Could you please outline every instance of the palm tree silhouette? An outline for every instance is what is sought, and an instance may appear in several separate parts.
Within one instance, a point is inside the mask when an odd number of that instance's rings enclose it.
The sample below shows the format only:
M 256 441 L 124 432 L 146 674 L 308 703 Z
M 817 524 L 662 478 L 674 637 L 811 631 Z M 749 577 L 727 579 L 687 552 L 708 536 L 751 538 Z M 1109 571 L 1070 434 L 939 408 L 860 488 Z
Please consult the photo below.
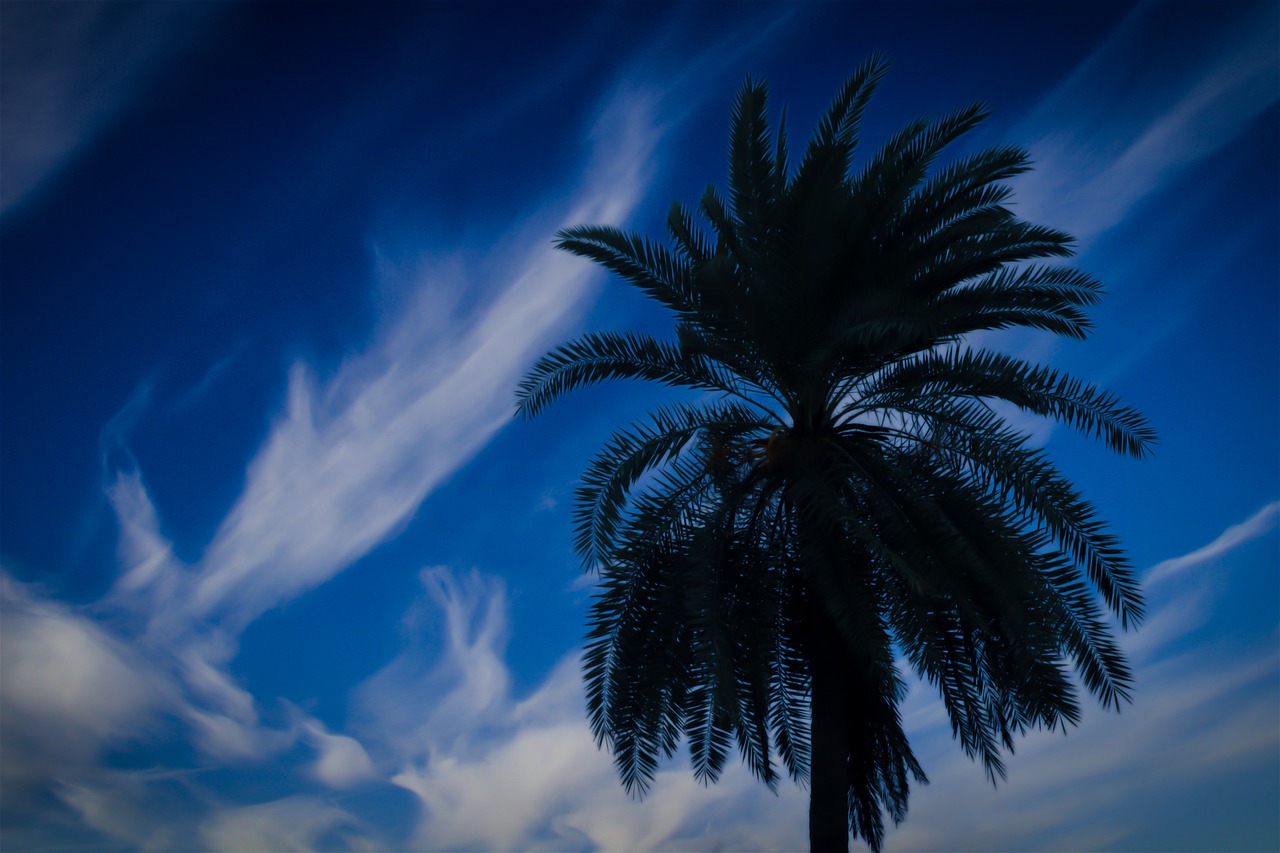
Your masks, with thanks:
M 928 782 L 901 726 L 906 666 L 939 690 L 958 744 L 996 780 L 1019 732 L 1077 724 L 1081 715 L 1070 670 L 1105 707 L 1130 700 L 1131 676 L 1095 594 L 1126 628 L 1142 619 L 1141 593 L 1119 544 L 1068 480 L 988 405 L 996 399 L 1098 437 L 1113 451 L 1142 458 L 1155 439 L 1141 415 L 1080 380 L 972 344 L 970 332 L 1023 327 L 1083 339 L 1101 285 L 1078 270 L 1035 261 L 1071 255 L 1071 236 L 1014 217 L 1003 181 L 1030 168 L 1023 150 L 1001 145 L 935 167 L 940 152 L 988 115 L 981 104 L 906 125 L 861 166 L 852 161 L 862 114 L 888 63 L 873 55 L 843 85 L 794 170 L 787 163 L 785 116 L 775 138 L 769 128 L 766 84 L 747 80 L 732 109 L 727 200 L 709 186 L 698 206 L 709 236 L 678 202 L 668 216 L 671 248 L 603 226 L 561 230 L 557 246 L 597 262 L 671 311 L 674 338 L 592 332 L 541 357 L 519 388 L 519 413 L 531 417 L 565 392 L 608 379 L 639 378 L 699 392 L 615 433 L 589 464 L 576 497 L 576 549 L 600 576 L 591 611 L 584 666 L 590 724 L 599 745 L 609 745 L 627 791 L 644 794 L 660 761 L 687 739 L 695 776 L 716 781 L 734 745 L 755 776 L 775 788 L 780 770 L 809 787 L 811 849 L 847 850 L 850 831 L 880 851 L 886 812 L 897 824 L 906 814 L 910 781 Z

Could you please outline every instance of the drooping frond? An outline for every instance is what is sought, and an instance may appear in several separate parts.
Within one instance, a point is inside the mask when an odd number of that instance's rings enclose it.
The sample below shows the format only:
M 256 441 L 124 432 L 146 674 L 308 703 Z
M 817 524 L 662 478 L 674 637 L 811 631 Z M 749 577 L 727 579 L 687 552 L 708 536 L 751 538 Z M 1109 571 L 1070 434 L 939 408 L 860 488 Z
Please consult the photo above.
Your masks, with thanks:
M 1146 455 L 1156 437 L 1143 416 L 1134 409 L 1121 405 L 1115 396 L 1047 367 L 1031 365 L 1001 353 L 964 348 L 959 350 L 931 351 L 894 365 L 879 378 L 875 406 L 891 406 L 898 400 L 906 397 L 949 399 L 1000 399 L 1033 414 L 1049 417 L 1102 440 L 1114 451 L 1140 458 Z
M 629 491 L 645 472 L 677 456 L 699 437 L 704 438 L 704 446 L 712 448 L 737 440 L 744 434 L 770 429 L 775 424 L 761 419 L 757 413 L 735 403 L 709 406 L 678 405 L 657 409 L 647 421 L 615 433 L 590 463 L 577 490 L 575 517 L 575 547 L 588 564 L 606 562 L 615 544 L 614 540 Z
M 1125 628 L 1141 622 L 1144 610 L 1138 582 L 1118 540 L 1108 532 L 1094 509 L 1040 452 L 1025 447 L 1022 437 L 1002 435 L 995 429 L 976 431 L 944 428 L 937 432 L 938 458 L 955 466 L 990 492 L 1001 496 L 1020 511 L 1037 520 L 1051 535 L 1075 566 L 1081 567 Z M 949 416 L 973 420 L 964 407 L 950 407 Z M 988 426 L 998 418 L 986 412 Z

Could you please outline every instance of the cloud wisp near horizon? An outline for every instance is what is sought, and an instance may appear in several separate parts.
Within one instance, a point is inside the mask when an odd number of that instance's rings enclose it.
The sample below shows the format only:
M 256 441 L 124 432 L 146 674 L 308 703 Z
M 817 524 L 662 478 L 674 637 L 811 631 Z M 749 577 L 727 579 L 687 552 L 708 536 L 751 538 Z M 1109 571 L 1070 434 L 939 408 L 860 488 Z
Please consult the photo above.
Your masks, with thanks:
M 802 791 L 786 785 L 776 797 L 735 765 L 715 787 L 695 783 L 684 754 L 658 772 L 651 798 L 637 803 L 616 786 L 609 757 L 596 748 L 586 724 L 577 652 L 570 652 L 527 695 L 514 695 L 504 651 L 509 635 L 506 586 L 498 576 L 438 567 L 421 572 L 422 598 L 404 614 L 408 624 L 440 619 L 448 640 L 435 656 L 414 643 L 357 688 L 351 734 L 335 734 L 300 712 L 293 731 L 273 735 L 306 741 L 315 755 L 300 771 L 336 793 L 369 784 L 391 784 L 411 792 L 421 804 L 420 818 L 408 839 L 395 838 L 357 818 L 323 794 L 298 794 L 252 807 L 212 807 L 198 826 L 199 839 L 217 849 L 310 849 L 335 828 L 368 849 L 409 846 L 422 849 L 597 849 L 787 848 L 803 842 L 807 807 Z M 1085 722 L 1066 739 L 1045 732 L 1027 736 L 1010 762 L 1010 780 L 996 790 L 983 783 L 982 770 L 957 751 L 929 687 L 915 681 L 903 714 L 933 784 L 917 791 L 909 822 L 890 840 L 892 849 L 1018 849 L 1029 845 L 1085 849 L 1121 845 L 1135 829 L 1118 803 L 1134 785 L 1158 791 L 1189 774 L 1215 775 L 1260 764 L 1280 745 L 1271 712 L 1280 695 L 1269 680 L 1280 663 L 1276 653 L 1235 661 L 1227 648 L 1199 648 L 1166 658 L 1141 634 L 1126 638 L 1145 700 L 1117 715 L 1087 708 Z M 6 671 L 6 680 L 21 684 L 32 715 L 7 707 L 8 724 L 47 730 L 50 712 L 63 715 L 64 730 L 104 743 L 141 730 L 148 715 L 176 699 L 148 663 L 82 617 L 4 579 L 5 642 L 45 651 L 23 655 L 25 669 Z M 127 772 L 63 783 L 62 795 L 86 822 L 123 842 L 148 847 L 184 842 L 192 828 L 159 820 L 124 822 L 109 800 L 148 782 Z M 1223 615 L 1199 583 L 1188 583 L 1155 601 L 1148 626 L 1157 632 L 1186 630 Z M 1203 571 L 1219 570 L 1232 551 L 1274 535 L 1274 527 L 1245 522 L 1192 554 L 1171 558 Z M 60 691 L 47 674 L 66 673 L 72 660 L 94 675 L 77 694 Z M 71 756 L 87 771 L 92 745 L 63 741 L 64 767 Z M 247 759 L 261 761 L 272 753 L 260 743 Z
M 625 24 L 634 37 L 613 55 L 595 44 L 541 79 L 512 72 L 492 115 L 470 103 L 455 114 L 458 144 L 505 174 L 528 173 L 502 204 L 517 213 L 425 226 L 436 214 L 406 215 L 394 177 L 363 207 L 352 199 L 358 158 L 410 182 L 391 105 L 411 102 L 427 112 L 459 95 L 416 80 L 410 96 L 369 73 L 367 117 L 298 161 L 348 158 L 301 190 L 316 212 L 350 203 L 358 212 L 326 238 L 363 245 L 369 323 L 320 353 L 283 340 L 280 359 L 262 358 L 262 329 L 229 331 L 183 368 L 190 382 L 176 392 L 158 379 L 170 365 L 150 364 L 134 383 L 96 430 L 110 535 L 82 536 L 72 550 L 109 567 L 107 583 L 79 588 L 10 543 L 0 548 L 0 812 L 4 848 L 574 850 L 794 849 L 806 840 L 807 792 L 787 783 L 774 795 L 736 763 L 710 788 L 696 783 L 683 752 L 661 767 L 646 800 L 628 798 L 586 724 L 579 649 L 548 625 L 583 621 L 583 583 L 563 583 L 570 557 L 567 494 L 602 425 L 636 415 L 631 391 L 574 402 L 552 427 L 513 422 L 515 385 L 540 353 L 592 324 L 651 320 L 593 265 L 551 248 L 554 231 L 567 225 L 661 223 L 669 190 L 696 199 L 704 161 L 721 168 L 727 99 L 744 74 L 767 73 L 832 92 L 842 72 L 815 70 L 819 48 L 859 19 L 855 10 L 750 5 L 732 27 L 694 6 L 661 6 L 645 17 L 625 5 L 574 22 L 580 44 Z M 1141 553 L 1150 612 L 1142 630 L 1121 637 L 1137 673 L 1136 702 L 1117 715 L 1085 703 L 1084 723 L 1067 737 L 1038 731 L 1022 739 L 998 790 L 956 746 L 933 690 L 913 682 L 903 716 L 932 784 L 914 791 L 907 823 L 887 836 L 887 849 L 1165 849 L 1184 838 L 1254 849 L 1274 829 L 1257 803 L 1280 790 L 1280 616 L 1275 581 L 1280 482 L 1260 471 L 1226 484 L 1200 473 L 1204 516 L 1171 536 L 1163 519 L 1175 499 L 1141 485 L 1141 471 L 1082 466 Z M 1142 3 L 1089 19 L 1068 57 L 1020 107 L 1009 130 L 1038 162 L 1015 186 L 1020 213 L 1079 235 L 1086 265 L 1135 299 L 1159 287 L 1129 274 L 1177 248 L 1181 226 L 1215 209 L 1203 174 L 1232 175 L 1223 153 L 1263 132 L 1280 96 L 1274 8 L 1239 3 L 1231 15 L 1197 17 L 1207 6 Z M 82 64 L 35 55 L 25 42 L 2 65 L 8 110 L 0 223 L 15 230 L 57 215 L 61 196 L 92 177 L 99 144 L 165 91 L 215 92 L 196 69 L 218 45 L 271 44 L 252 4 L 192 12 L 109 5 L 76 11 L 60 30 L 34 9 L 4 12 L 9 52 L 19 32 L 81 47 Z M 378 640 L 321 687 L 278 686 L 268 675 L 297 667 L 253 632 L 325 633 L 358 623 L 322 618 L 367 567 L 391 566 L 404 583 L 379 598 Z M 208 535 L 178 523 L 156 460 L 200 453 L 209 409 L 262 403 L 262 429 L 245 449 L 236 488 L 202 504 Z M 1179 325 L 1171 321 L 1116 340 L 1091 371 L 1201 424 L 1166 366 Z M 928 59 L 898 11 L 875 6 L 862 39 L 896 45 L 907 92 L 927 88 L 903 71 Z M 449 61 L 451 27 L 487 29 L 459 9 L 429 8 L 401 23 Z M 1215 239 L 1221 270 L 1266 268 L 1255 233 L 1274 217 L 1273 203 L 1234 239 Z M 1159 425 L 1168 448 L 1158 482 L 1181 482 L 1198 449 L 1178 421 Z M 1197 799 L 1245 820 L 1225 830 L 1160 810 Z M 1056 365 L 1076 355 L 1031 336 L 992 342 Z M 1207 358 L 1254 366 L 1248 381 L 1270 394 L 1276 377 L 1219 342 Z M 476 174 L 434 178 L 443 196 L 496 192 Z M 1176 192 L 1195 197 L 1184 209 L 1155 217 L 1151 202 Z M 1011 411 L 1038 444 L 1059 443 L 1051 427 Z M 497 31 L 494 44 L 527 49 L 532 33 Z M 277 391 L 255 397 L 236 382 L 243 371 Z M 1237 449 L 1271 460 L 1276 447 L 1251 440 Z M 1254 418 L 1265 433 L 1277 401 L 1263 399 Z M 576 152 L 553 163 L 528 154 L 555 149 Z M 1170 50 L 1164 31 L 1187 34 L 1185 50 Z M 349 34 L 355 52 L 385 35 Z M 789 117 L 793 151 L 808 127 Z M 160 433 L 173 450 L 139 452 Z M 275 222 L 256 247 L 290 232 Z M 1142 233 L 1126 254 L 1114 237 Z M 1033 27 L 1026 9 L 1004 25 Z M 380 74 L 402 67 L 379 55 Z

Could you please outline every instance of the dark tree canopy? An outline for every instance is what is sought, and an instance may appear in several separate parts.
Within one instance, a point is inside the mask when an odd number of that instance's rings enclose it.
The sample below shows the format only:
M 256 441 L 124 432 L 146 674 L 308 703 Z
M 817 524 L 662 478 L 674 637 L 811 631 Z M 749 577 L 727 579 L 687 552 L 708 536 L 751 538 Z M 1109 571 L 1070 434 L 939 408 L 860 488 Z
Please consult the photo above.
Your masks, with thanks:
M 747 81 L 732 107 L 727 198 L 709 186 L 694 213 L 677 202 L 668 215 L 669 246 L 607 227 L 583 226 L 560 231 L 558 247 L 595 261 L 667 308 L 675 321 L 671 338 L 592 332 L 543 356 L 519 388 L 519 412 L 532 417 L 562 394 L 607 379 L 643 379 L 704 393 L 663 407 L 614 434 L 589 464 L 577 493 L 575 548 L 600 580 L 591 611 L 584 666 L 590 723 L 599 743 L 610 747 L 627 790 L 646 792 L 660 760 L 687 740 L 697 778 L 715 782 L 734 749 L 762 782 L 775 787 L 781 772 L 810 787 L 813 849 L 847 848 L 849 829 L 878 851 L 884 841 L 884 815 L 904 819 L 910 783 L 927 781 L 901 726 L 906 667 L 937 688 L 961 748 L 998 778 L 1020 732 L 1075 725 L 1081 717 L 1073 674 L 1104 705 L 1117 708 L 1130 697 L 1131 674 L 1108 626 L 1107 609 L 1127 628 L 1142 619 L 1142 596 L 1119 543 L 1072 484 L 989 405 L 998 400 L 1096 436 L 1112 451 L 1141 458 L 1155 441 L 1142 416 L 1085 382 L 974 344 L 970 333 L 1023 327 L 1084 339 L 1101 286 L 1085 273 L 1051 261 L 1071 255 L 1071 236 L 1015 217 L 1004 182 L 1030 167 L 1024 150 L 1002 145 L 939 164 L 943 150 L 986 118 L 981 104 L 907 125 L 868 157 L 855 160 L 861 118 L 888 64 L 875 55 L 848 78 L 795 165 L 789 163 L 785 126 L 770 130 L 765 83 Z

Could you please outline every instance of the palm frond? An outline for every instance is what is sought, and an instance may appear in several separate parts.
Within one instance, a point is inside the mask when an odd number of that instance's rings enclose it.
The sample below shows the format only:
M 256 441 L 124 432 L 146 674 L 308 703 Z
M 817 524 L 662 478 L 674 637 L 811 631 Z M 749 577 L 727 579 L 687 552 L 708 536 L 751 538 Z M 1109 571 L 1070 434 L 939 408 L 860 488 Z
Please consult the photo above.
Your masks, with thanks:
M 984 104 L 974 104 L 933 121 L 919 120 L 910 124 L 886 142 L 851 184 L 851 193 L 872 213 L 867 227 L 872 234 L 877 234 L 901 215 L 901 207 L 925 178 L 930 167 L 945 147 L 980 124 L 990 113 Z
M 687 270 L 666 248 L 634 235 L 630 235 L 610 226 L 576 226 L 558 231 L 556 247 L 596 262 L 676 313 L 696 312 L 698 303 L 698 293 Z
M 689 352 L 686 348 L 639 334 L 589 333 L 577 340 L 560 346 L 540 358 L 519 385 L 517 390 L 518 414 L 524 417 L 533 417 L 556 399 L 571 391 L 612 379 L 640 379 L 688 389 L 718 391 L 743 399 L 749 399 L 736 378 L 701 353 Z
M 1049 417 L 1102 440 L 1114 451 L 1141 458 L 1147 454 L 1155 440 L 1155 434 L 1142 415 L 1132 408 L 1121 405 L 1115 396 L 1047 367 L 1030 365 L 1006 354 L 965 348 L 940 352 L 928 352 L 896 364 L 879 378 L 877 405 L 892 405 L 904 397 L 947 399 L 1000 399 L 1033 414 Z
M 863 115 L 876 89 L 887 73 L 889 65 L 887 58 L 881 54 L 873 54 L 859 66 L 840 88 L 836 97 L 820 121 L 807 147 L 795 180 L 797 187 L 834 181 L 841 182 L 845 179 L 856 145 Z
M 676 250 L 685 261 L 695 267 L 705 263 L 712 254 L 712 250 L 698 232 L 697 228 L 689 211 L 680 202 L 674 202 L 669 211 L 667 222 L 669 232 L 675 243 Z
M 748 79 L 737 95 L 731 113 L 729 165 L 729 194 L 736 230 L 743 245 L 760 245 L 765 239 L 771 210 L 779 189 L 775 182 L 776 168 L 770 147 L 767 114 L 767 85 Z

